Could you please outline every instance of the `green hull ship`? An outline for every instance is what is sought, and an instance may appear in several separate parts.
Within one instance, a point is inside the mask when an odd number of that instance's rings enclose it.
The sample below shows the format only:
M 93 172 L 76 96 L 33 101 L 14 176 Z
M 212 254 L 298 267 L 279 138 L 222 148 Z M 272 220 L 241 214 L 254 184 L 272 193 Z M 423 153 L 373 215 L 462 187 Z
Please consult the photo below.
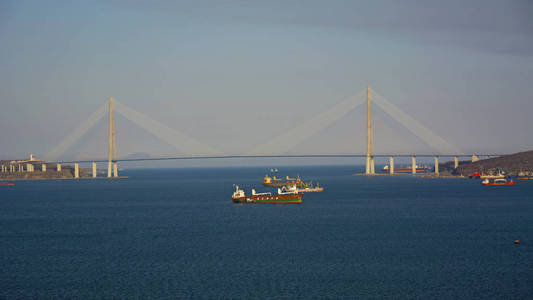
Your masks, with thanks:
M 232 196 L 232 201 L 235 203 L 250 203 L 265 204 L 269 203 L 278 204 L 297 204 L 302 202 L 302 194 L 295 192 L 283 192 L 278 188 L 278 195 L 273 195 L 269 192 L 265 193 L 258 193 L 252 188 L 252 195 L 247 197 L 243 190 L 240 190 L 238 186 L 236 186 L 236 189 Z

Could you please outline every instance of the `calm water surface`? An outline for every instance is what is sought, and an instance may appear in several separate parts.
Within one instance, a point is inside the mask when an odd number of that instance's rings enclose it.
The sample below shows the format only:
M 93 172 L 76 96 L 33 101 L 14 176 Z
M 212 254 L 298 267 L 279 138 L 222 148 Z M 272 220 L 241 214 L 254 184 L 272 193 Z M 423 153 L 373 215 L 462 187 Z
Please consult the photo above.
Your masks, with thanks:
M 279 167 L 281 175 L 300 175 L 307 180 L 319 181 L 327 190 L 322 194 L 305 194 L 301 205 L 236 205 L 231 202 L 232 184 L 241 184 L 248 194 L 252 186 L 262 192 L 261 182 L 266 168 L 227 168 L 124 171 L 131 178 L 123 180 L 80 180 L 17 182 L 15 187 L 0 187 L 0 298 L 123 298 L 230 297 L 245 298 L 283 297 L 466 298 L 533 298 L 533 181 L 520 181 L 515 187 L 482 187 L 479 182 L 466 179 L 427 179 L 404 176 L 367 178 L 350 176 L 361 167 Z M 512 243 L 517 239 L 523 241 L 519 246 Z

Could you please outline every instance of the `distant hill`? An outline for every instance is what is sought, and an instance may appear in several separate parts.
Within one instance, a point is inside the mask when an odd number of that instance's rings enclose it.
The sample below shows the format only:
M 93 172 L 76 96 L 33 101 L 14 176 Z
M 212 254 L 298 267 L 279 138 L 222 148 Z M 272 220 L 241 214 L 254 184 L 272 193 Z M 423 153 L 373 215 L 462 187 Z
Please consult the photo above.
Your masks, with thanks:
M 493 173 L 497 173 L 500 171 L 505 172 L 505 174 L 513 175 L 517 175 L 521 173 L 529 174 L 533 174 L 533 150 L 530 151 L 522 152 L 504 156 L 486 159 L 471 163 L 460 165 L 454 173 L 467 176 L 475 172 Z

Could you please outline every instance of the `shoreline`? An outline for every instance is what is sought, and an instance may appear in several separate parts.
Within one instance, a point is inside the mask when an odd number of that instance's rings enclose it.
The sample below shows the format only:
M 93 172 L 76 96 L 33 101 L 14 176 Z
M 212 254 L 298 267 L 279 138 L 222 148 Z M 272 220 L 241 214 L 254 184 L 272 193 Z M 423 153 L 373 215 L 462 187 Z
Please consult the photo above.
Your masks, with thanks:
M 0 181 L 8 181 L 6 182 L 13 181 L 44 181 L 49 180 L 47 181 L 66 180 L 91 180 L 108 179 L 112 180 L 117 179 L 126 179 L 129 177 L 127 176 L 120 176 L 116 177 L 87 177 L 73 178 L 75 177 L 69 178 L 11 178 L 13 179 L 7 178 L 0 178 Z
M 425 174 L 410 174 L 404 173 L 406 174 L 398 173 L 391 174 L 387 173 L 379 173 L 368 175 L 364 173 L 355 173 L 351 175 L 354 176 L 370 176 L 368 177 L 377 176 L 410 176 L 424 178 L 456 178 L 460 179 L 464 178 L 468 178 L 467 176 L 459 175 L 445 175 Z

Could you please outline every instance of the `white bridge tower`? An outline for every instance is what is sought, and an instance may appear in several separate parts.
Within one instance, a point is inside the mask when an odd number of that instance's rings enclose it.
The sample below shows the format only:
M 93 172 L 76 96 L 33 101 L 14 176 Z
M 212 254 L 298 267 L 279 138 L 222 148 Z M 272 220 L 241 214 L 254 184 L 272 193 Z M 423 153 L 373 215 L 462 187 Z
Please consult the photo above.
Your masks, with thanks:
M 117 153 L 116 148 L 116 137 L 114 117 L 114 101 L 112 97 L 109 100 L 109 125 L 108 158 L 108 164 L 107 177 L 118 177 Z
M 375 167 L 373 153 L 373 134 L 372 125 L 371 102 L 371 90 L 369 85 L 367 88 L 367 139 L 366 162 L 366 169 L 365 174 L 370 175 L 375 175 Z

